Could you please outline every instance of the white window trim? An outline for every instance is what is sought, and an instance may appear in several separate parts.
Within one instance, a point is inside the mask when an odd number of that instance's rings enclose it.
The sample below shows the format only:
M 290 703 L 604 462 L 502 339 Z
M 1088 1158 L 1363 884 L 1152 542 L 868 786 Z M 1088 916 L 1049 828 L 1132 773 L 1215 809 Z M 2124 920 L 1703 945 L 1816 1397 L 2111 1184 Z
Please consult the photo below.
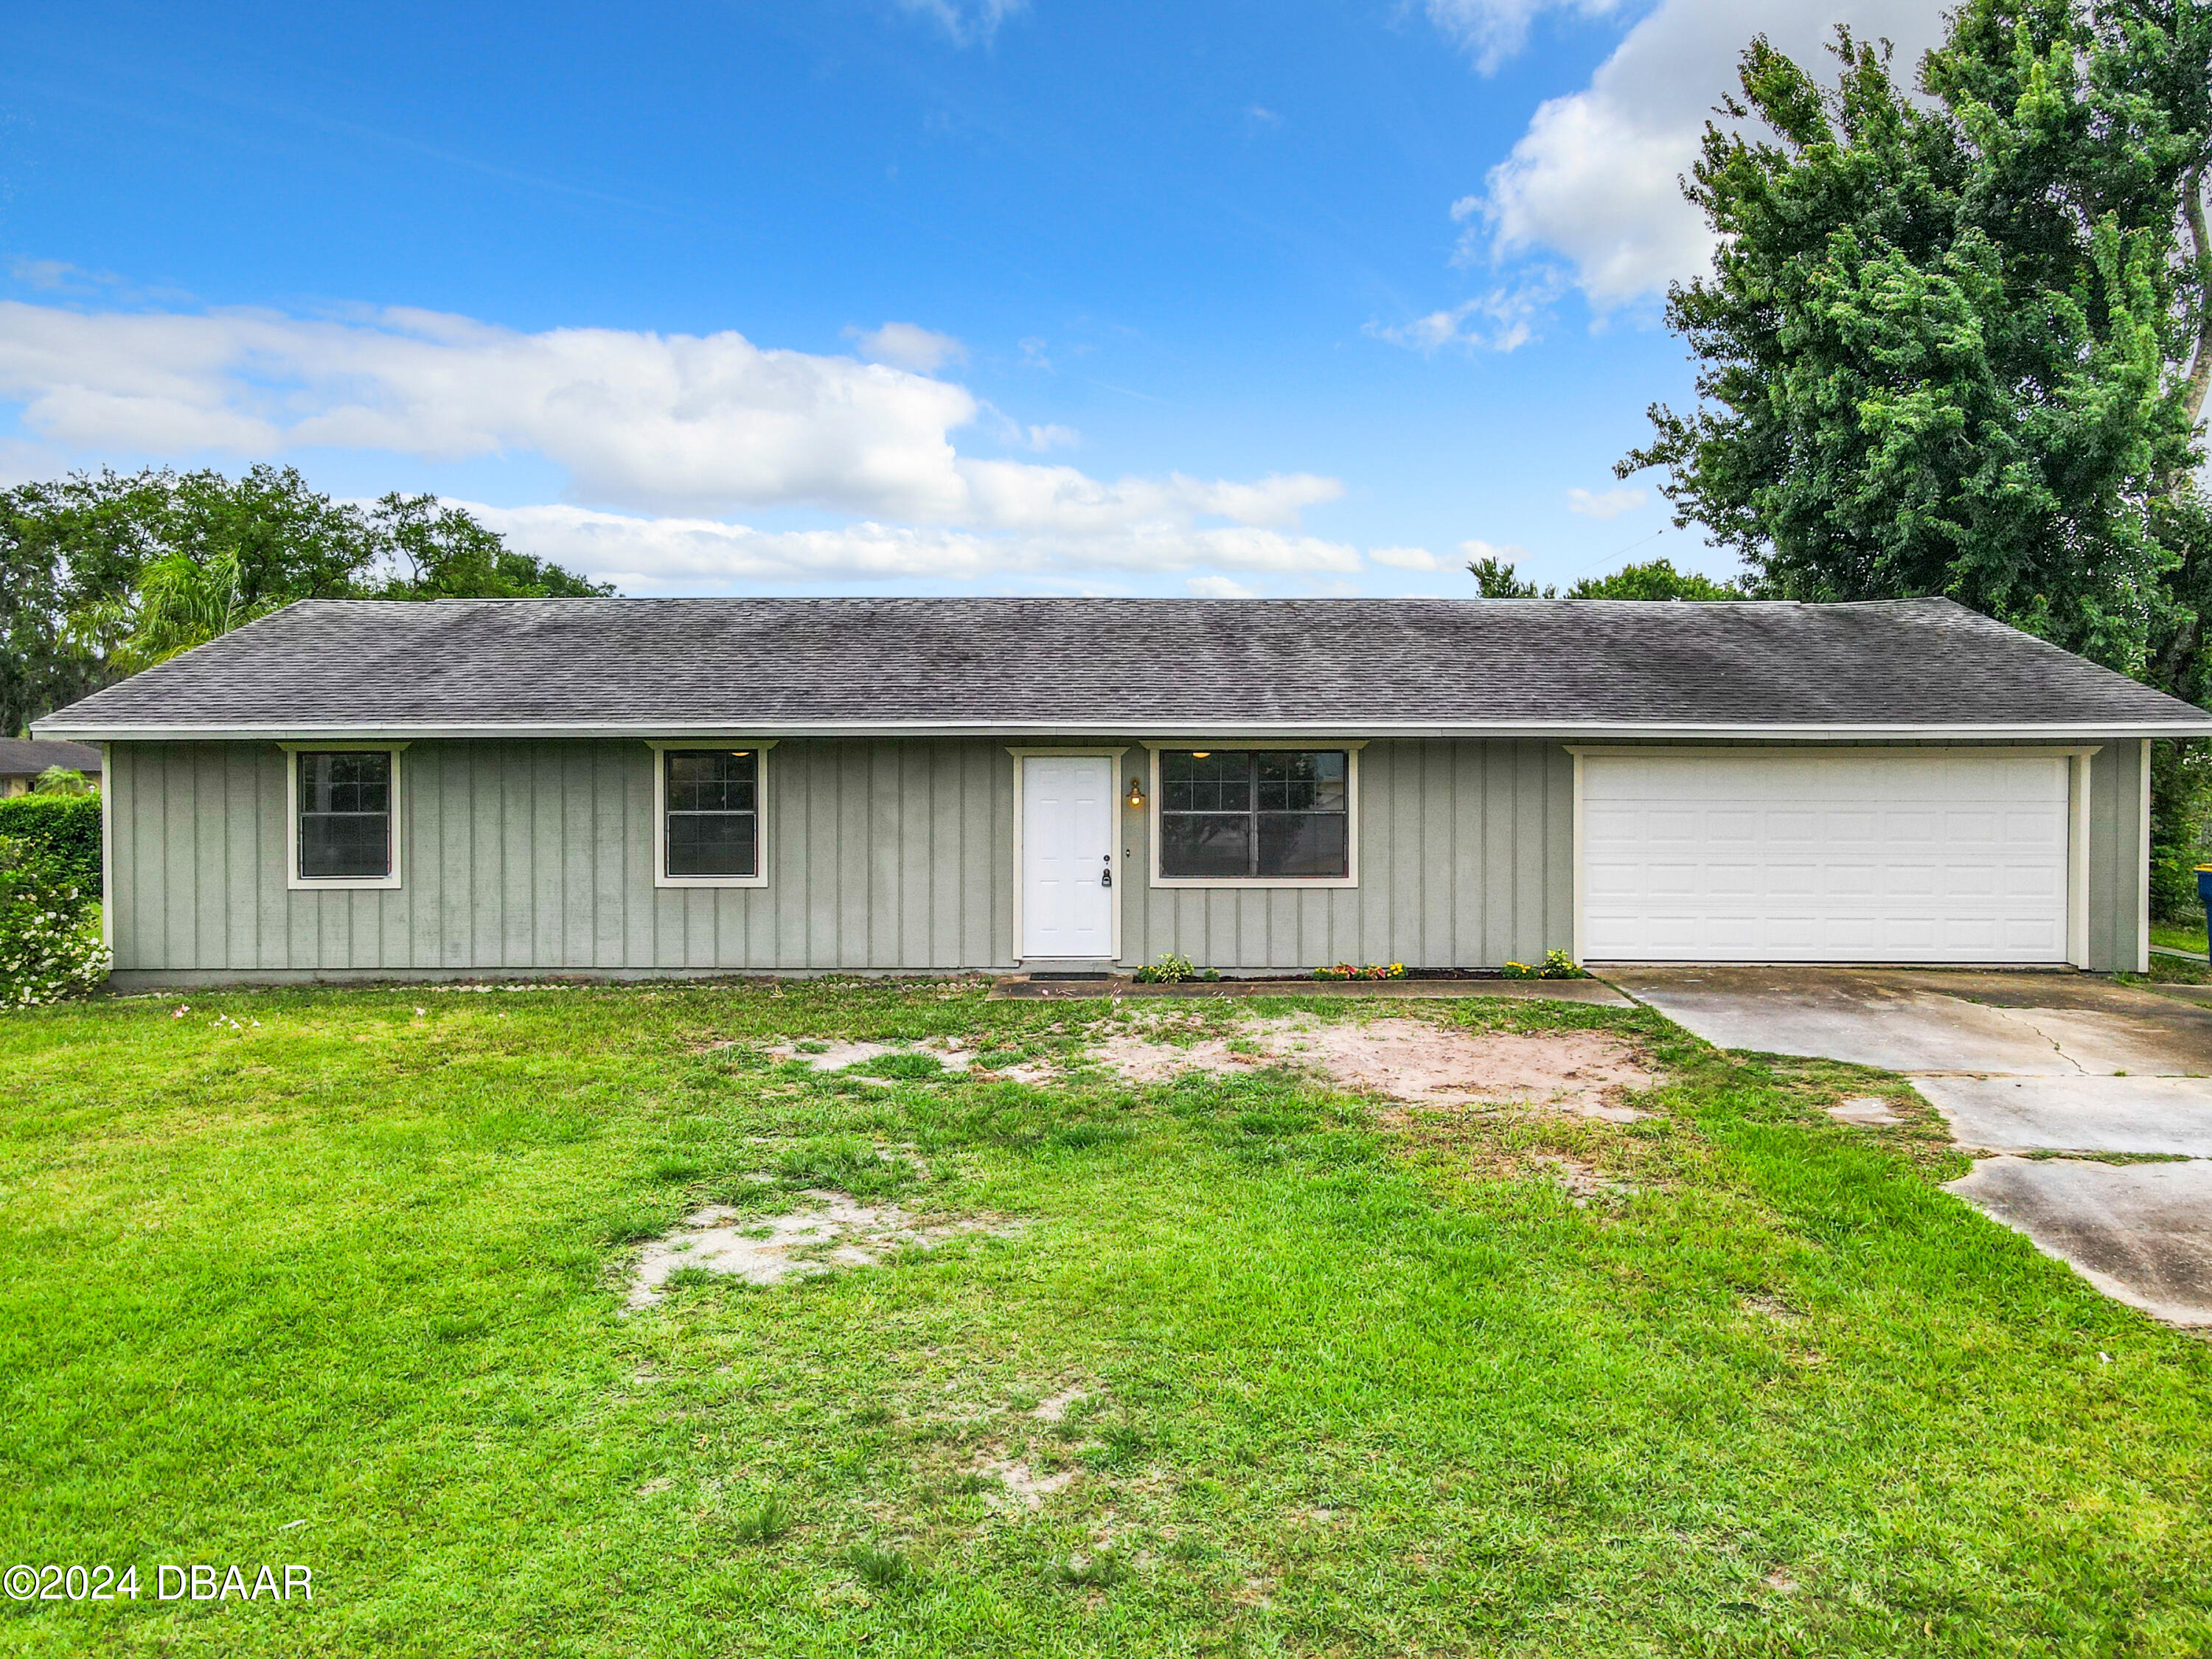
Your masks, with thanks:
M 1025 882 L 1024 831 L 1025 761 L 1031 757 L 1106 757 L 1112 762 L 1112 820 L 1116 830 L 1110 844 L 1122 844 L 1121 758 L 1128 750 L 1124 747 L 1009 747 L 1007 751 L 1014 760 L 1013 817 L 1013 895 L 1012 899 L 1013 961 L 1019 963 L 1031 959 L 1024 953 L 1024 889 Z M 1121 879 L 1116 883 L 1110 908 L 1110 955 L 1102 958 L 1072 958 L 1068 960 L 1096 960 L 1117 963 L 1122 959 L 1122 919 L 1124 890 L 1128 878 L 1126 859 Z
M 1146 807 L 1150 848 L 1150 885 L 1160 889 L 1280 890 L 1305 890 L 1355 888 L 1358 887 L 1360 830 L 1359 793 L 1360 752 L 1367 740 L 1317 738 L 1258 742 L 1220 738 L 1213 746 L 1243 752 L 1335 750 L 1346 752 L 1347 873 L 1342 878 L 1168 878 L 1161 872 L 1160 754 L 1164 750 L 1188 750 L 1208 739 L 1195 738 L 1167 742 L 1147 741 L 1144 745 L 1150 752 L 1150 796 Z
M 113 872 L 113 794 L 117 744 L 104 741 L 97 745 L 102 756 L 102 770 L 100 790 L 101 823 L 101 902 L 100 933 L 102 944 L 112 950 L 113 944 L 114 891 Z
M 286 872 L 288 889 L 297 890 L 397 890 L 402 887 L 404 835 L 402 765 L 401 754 L 410 744 L 406 741 L 328 741 L 281 742 L 278 746 L 285 757 L 286 786 Z M 382 877 L 307 877 L 300 870 L 298 781 L 298 757 L 301 753 L 383 752 L 391 757 L 388 807 L 390 830 L 391 869 Z
M 2150 969 L 2149 904 L 2149 868 L 2152 839 L 2151 811 L 2152 808 L 2152 741 L 2147 738 L 2141 741 L 2139 757 L 2138 845 L 2136 854 L 2135 973 L 2148 975 Z
M 653 878 L 656 888 L 757 888 L 769 886 L 769 752 L 778 740 L 738 738 L 647 740 L 653 757 Z M 748 750 L 757 752 L 756 802 L 757 872 L 749 876 L 672 876 L 666 869 L 665 751 Z

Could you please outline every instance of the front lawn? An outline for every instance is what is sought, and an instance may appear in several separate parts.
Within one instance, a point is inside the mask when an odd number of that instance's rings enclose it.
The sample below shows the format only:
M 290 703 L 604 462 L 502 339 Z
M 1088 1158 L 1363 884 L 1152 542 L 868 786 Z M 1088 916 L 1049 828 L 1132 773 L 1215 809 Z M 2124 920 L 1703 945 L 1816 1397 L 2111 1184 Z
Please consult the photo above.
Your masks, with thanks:
M 1318 1020 L 1413 1015 L 1478 1026 L 1620 1031 L 1665 1070 L 1643 1121 L 1391 1109 L 1279 1068 L 1133 1085 L 1067 1065 L 1106 1003 L 986 1003 L 978 987 L 817 986 L 201 994 L 0 1017 L 0 1563 L 137 1565 L 138 1601 L 0 1602 L 0 1644 L 27 1653 L 570 1654 L 2203 1654 L 2212 1647 L 2212 1349 L 2110 1302 L 1938 1188 L 1960 1165 L 1923 1114 L 1896 1130 L 1840 1126 L 1822 1103 L 1897 1085 L 1846 1067 L 1722 1057 L 1652 1014 L 1498 1001 L 1310 1004 Z M 980 1227 L 884 1262 L 761 1288 L 690 1271 L 657 1305 L 623 1311 L 638 1243 L 708 1203 L 768 1216 L 811 1188 Z M 874 1084 L 767 1055 L 773 1042 L 964 1037 L 997 1075 L 971 1079 L 902 1059 Z M 313 1601 L 154 1599 L 161 1564 L 306 1565 Z M 1226 1024 L 1255 1006 L 1195 1002 L 1174 1012 Z M 1061 1066 L 1042 1083 L 1006 1079 L 1015 1064 Z

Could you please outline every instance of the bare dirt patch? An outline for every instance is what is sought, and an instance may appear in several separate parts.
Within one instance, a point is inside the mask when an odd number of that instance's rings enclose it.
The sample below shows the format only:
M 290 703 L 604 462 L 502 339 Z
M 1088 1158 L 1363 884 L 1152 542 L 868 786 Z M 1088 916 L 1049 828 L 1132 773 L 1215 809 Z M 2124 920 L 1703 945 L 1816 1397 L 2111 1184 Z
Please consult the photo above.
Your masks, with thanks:
M 981 1232 L 1012 1233 L 1023 1224 L 976 1217 L 924 1224 L 894 1205 L 864 1206 L 842 1194 L 811 1189 L 803 1194 L 817 1206 L 769 1218 L 717 1206 L 696 1212 L 678 1231 L 646 1245 L 633 1274 L 627 1305 L 635 1309 L 659 1301 L 667 1278 L 684 1269 L 699 1269 L 759 1285 L 878 1263 L 896 1249 L 927 1247 L 949 1237 Z
M 929 1055 L 946 1072 L 965 1072 L 975 1062 L 975 1052 L 955 1039 L 929 1039 L 915 1044 L 862 1041 L 836 1042 L 812 1042 L 773 1046 L 765 1051 L 770 1059 L 781 1061 L 799 1060 L 818 1073 L 837 1073 L 894 1054 L 912 1054 Z
M 1089 1397 L 1089 1390 L 1079 1386 L 1067 1388 L 1040 1402 L 1030 1414 L 1037 1420 L 1055 1424 L 1062 1421 L 1073 1406 Z
M 1608 1033 L 1585 1030 L 1534 1033 L 1470 1030 L 1406 1018 L 1326 1024 L 1301 1016 L 1254 1020 L 1227 1036 L 1207 1037 L 1182 1047 L 1133 1033 L 1118 1035 L 1092 1046 L 1094 1059 L 1132 1082 L 1161 1082 L 1190 1070 L 1231 1075 L 1258 1066 L 1285 1065 L 1316 1071 L 1346 1089 L 1429 1106 L 1487 1103 L 1566 1111 L 1624 1122 L 1645 1115 L 1623 1103 L 1622 1095 L 1652 1086 L 1656 1076 L 1631 1046 Z
M 1578 1158 L 1560 1155 L 1540 1155 L 1532 1161 L 1546 1169 L 1578 1208 L 1587 1207 L 1593 1200 L 1615 1200 L 1634 1195 L 1638 1189 L 1632 1183 L 1607 1177 L 1589 1164 Z
M 1036 1473 L 1027 1462 L 1017 1460 L 992 1460 L 977 1466 L 977 1473 L 997 1478 L 1006 1490 L 1003 1500 L 1032 1510 L 1042 1507 L 1045 1498 L 1066 1488 L 1075 1479 L 1075 1471 L 1070 1468 L 1048 1474 Z

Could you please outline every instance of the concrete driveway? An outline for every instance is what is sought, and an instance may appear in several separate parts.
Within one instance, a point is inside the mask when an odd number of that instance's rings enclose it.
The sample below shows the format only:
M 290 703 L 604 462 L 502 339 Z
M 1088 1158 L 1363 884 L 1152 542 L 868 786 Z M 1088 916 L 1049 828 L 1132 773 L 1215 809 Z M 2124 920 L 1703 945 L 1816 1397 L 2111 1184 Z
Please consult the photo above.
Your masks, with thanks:
M 1905 1073 L 1948 1122 L 1956 1144 L 1978 1158 L 1972 1172 L 1948 1188 L 2070 1265 L 2109 1294 L 2177 1324 L 2212 1325 L 2212 1009 L 2073 973 L 1747 967 L 1651 967 L 1606 972 L 1601 977 L 1717 1046 L 1764 1053 L 1833 1058 Z M 2100 1153 L 2178 1161 L 2118 1163 L 2046 1156 L 2051 1152 Z

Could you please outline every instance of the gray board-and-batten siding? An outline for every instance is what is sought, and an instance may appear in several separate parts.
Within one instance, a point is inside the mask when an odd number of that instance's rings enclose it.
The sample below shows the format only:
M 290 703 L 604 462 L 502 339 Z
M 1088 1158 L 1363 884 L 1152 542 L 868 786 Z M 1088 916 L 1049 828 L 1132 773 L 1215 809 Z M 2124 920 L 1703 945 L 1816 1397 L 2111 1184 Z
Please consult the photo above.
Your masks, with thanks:
M 1015 758 L 1000 740 L 888 738 L 782 740 L 769 759 L 768 884 L 752 888 L 663 888 L 653 883 L 653 750 L 637 739 L 419 739 L 404 750 L 400 797 L 401 887 L 317 891 L 287 885 L 286 756 L 273 741 L 116 743 L 109 749 L 109 918 L 118 988 L 205 982 L 506 975 L 1003 970 L 1015 966 Z M 1376 739 L 1360 752 L 1358 885 L 1313 890 L 1154 888 L 1149 883 L 1146 808 L 1122 807 L 1122 963 L 1143 963 L 1170 950 L 1222 969 L 1299 969 L 1336 960 L 1490 968 L 1571 944 L 1573 900 L 1572 760 L 1565 745 L 1547 739 Z M 2105 744 L 2091 765 L 2088 966 L 2106 970 L 2135 967 L 2142 744 Z M 1129 738 L 1121 778 L 1145 774 L 1142 744 Z
M 404 750 L 400 793 L 402 885 L 395 890 L 312 890 L 286 885 L 285 756 L 274 742 L 117 743 L 111 750 L 111 926 L 118 984 L 547 971 L 624 974 L 1003 969 L 1015 966 L 1015 758 L 1000 740 L 784 739 L 769 757 L 766 885 L 736 889 L 654 886 L 652 750 L 635 739 L 420 740 Z M 1571 759 L 1559 744 L 1533 739 L 1374 741 L 1361 750 L 1359 885 L 1311 890 L 1153 889 L 1146 878 L 1149 811 L 1122 806 L 1122 961 L 1141 963 L 1171 950 L 1224 968 L 1304 968 L 1343 959 L 1468 966 L 1539 958 L 1571 933 Z M 1119 783 L 1146 772 L 1142 744 L 1132 738 Z

